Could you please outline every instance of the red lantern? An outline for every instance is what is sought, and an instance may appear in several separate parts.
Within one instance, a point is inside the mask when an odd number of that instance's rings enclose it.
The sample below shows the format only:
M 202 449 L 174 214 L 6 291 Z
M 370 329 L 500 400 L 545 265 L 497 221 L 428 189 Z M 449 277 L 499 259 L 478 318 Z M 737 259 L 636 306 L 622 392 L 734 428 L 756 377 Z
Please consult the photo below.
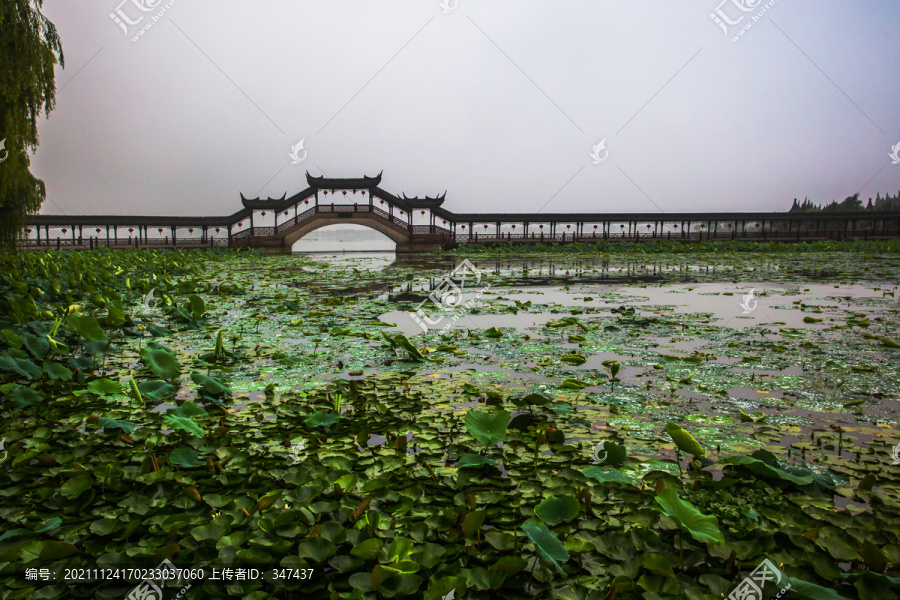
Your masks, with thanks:
M 543 226 L 542 224 L 538 226 L 540 227 L 538 228 L 543 229 L 544 225 Z
M 624 224 L 620 224 L 620 228 L 623 229 L 624 229 L 625 225 L 624 227 Z
M 447 222 L 446 220 L 442 220 L 442 224 L 445 224 L 445 226 Z
M 162 228 L 158 228 L 158 232 L 161 233 L 163 232 L 163 229 Z
M 652 227 L 651 226 L 650 224 L 646 224 L 648 225 L 646 226 L 648 230 Z
M 571 225 L 566 225 L 566 228 L 569 229 L 571 228 Z
M 756 223 L 755 225 L 758 229 L 760 227 L 760 223 Z
M 63 233 L 67 233 L 67 228 L 63 228 L 62 231 Z
M 512 226 L 512 229 L 516 229 L 516 225 L 514 223 Z
M 486 223 L 483 227 L 485 228 L 483 229 L 487 229 L 488 227 L 488 226 Z
M 133 228 L 129 228 L 129 233 L 133 233 L 134 229 Z
M 597 225 L 594 225 L 593 228 L 594 229 L 596 230 L 598 227 Z
M 420 211 L 423 216 L 425 215 L 425 211 L 423 210 L 421 211 Z
M 326 191 L 328 190 L 324 191 L 324 195 L 328 196 L 326 195 L 328 195 L 328 191 Z
M 284 211 L 284 215 L 286 216 L 288 215 L 288 211 Z
M 309 204 L 309 200 L 308 199 L 303 202 L 308 205 Z
M 402 217 L 405 214 L 404 211 L 400 210 L 402 211 L 399 211 L 399 213 Z
M 343 191 L 343 195 L 345 196 L 347 195 L 347 191 Z
M 263 216 L 267 215 L 266 214 L 266 212 L 264 211 L 260 214 Z
M 466 225 L 462 225 L 461 227 L 464 231 L 466 229 Z
M 215 230 L 217 233 L 220 232 L 220 228 L 217 227 Z
M 240 227 L 242 226 L 242 222 L 239 222 L 238 225 Z
M 706 226 L 704 224 L 700 224 L 700 229 L 702 229 Z
M 189 228 L 189 233 L 193 233 L 194 229 L 193 228 Z
M 678 224 L 674 224 L 673 227 L 676 229 L 678 229 L 679 225 Z
M 30 228 L 28 228 L 27 231 L 28 234 L 32 233 L 32 229 Z
M 382 200 L 380 200 L 380 204 L 383 205 L 384 203 L 384 201 Z
M 732 224 L 728 223 L 730 224 L 727 224 L 727 226 L 730 230 L 732 228 Z

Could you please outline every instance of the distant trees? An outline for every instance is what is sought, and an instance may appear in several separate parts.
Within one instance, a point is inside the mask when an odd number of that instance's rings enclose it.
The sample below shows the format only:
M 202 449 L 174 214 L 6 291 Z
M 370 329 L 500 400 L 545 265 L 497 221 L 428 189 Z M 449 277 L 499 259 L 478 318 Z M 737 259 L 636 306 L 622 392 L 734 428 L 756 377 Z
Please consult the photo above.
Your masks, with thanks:
M 840 202 L 833 200 L 828 204 L 823 206 L 817 205 L 807 198 L 801 203 L 794 199 L 794 203 L 790 210 L 792 212 L 848 212 L 872 210 L 877 211 L 896 210 L 900 210 L 900 190 L 896 196 L 887 195 L 883 197 L 878 193 L 874 202 L 869 198 L 868 205 L 864 206 L 863 202 L 859 198 L 859 193 L 853 195 L 846 198 Z
M 44 183 L 31 174 L 28 150 L 34 151 L 38 144 L 37 120 L 42 111 L 48 116 L 54 107 L 56 90 L 54 69 L 56 64 L 64 65 L 62 49 L 56 28 L 40 11 L 43 0 L 1 0 L 0 5 L 0 144 L 0 247 L 10 249 L 25 227 L 28 215 L 37 213 L 46 196 Z

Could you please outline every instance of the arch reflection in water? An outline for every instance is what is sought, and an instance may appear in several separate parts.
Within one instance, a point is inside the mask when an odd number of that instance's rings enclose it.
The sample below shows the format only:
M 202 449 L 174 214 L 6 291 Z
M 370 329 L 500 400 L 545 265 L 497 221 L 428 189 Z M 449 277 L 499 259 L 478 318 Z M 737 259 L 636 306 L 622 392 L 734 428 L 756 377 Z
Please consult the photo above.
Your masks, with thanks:
M 293 253 L 340 252 L 394 252 L 396 248 L 396 242 L 385 235 L 371 228 L 359 225 L 328 225 L 311 231 L 293 244 L 292 249 Z

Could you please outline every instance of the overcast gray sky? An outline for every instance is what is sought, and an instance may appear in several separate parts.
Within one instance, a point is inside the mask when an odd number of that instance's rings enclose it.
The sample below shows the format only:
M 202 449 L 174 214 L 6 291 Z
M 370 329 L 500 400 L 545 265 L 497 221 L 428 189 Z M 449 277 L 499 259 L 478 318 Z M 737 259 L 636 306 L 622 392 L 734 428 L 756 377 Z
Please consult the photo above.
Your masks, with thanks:
M 794 197 L 828 201 L 860 192 L 862 199 L 900 190 L 900 168 L 888 156 L 900 139 L 900 3 L 894 1 L 780 0 L 609 1 L 445 0 L 446 14 L 439 0 L 348 1 L 344 0 L 45 0 L 44 12 L 59 28 L 68 67 L 57 72 L 57 108 L 40 127 L 41 143 L 32 170 L 48 184 L 44 213 L 205 215 L 231 213 L 240 208 L 239 193 L 278 197 L 305 189 L 305 171 L 344 178 L 385 171 L 382 187 L 393 193 L 432 194 L 448 190 L 446 208 L 455 211 L 722 211 L 786 210 Z M 303 138 L 305 161 L 292 165 L 290 149 Z M 605 138 L 604 162 L 595 165 L 591 149 Z M 134 43 L 131 38 L 161 10 L 166 13 Z M 117 13 L 139 24 L 122 28 L 109 15 Z M 740 23 L 719 27 L 710 16 L 718 8 L 720 17 Z M 753 24 L 733 42 L 740 28 Z

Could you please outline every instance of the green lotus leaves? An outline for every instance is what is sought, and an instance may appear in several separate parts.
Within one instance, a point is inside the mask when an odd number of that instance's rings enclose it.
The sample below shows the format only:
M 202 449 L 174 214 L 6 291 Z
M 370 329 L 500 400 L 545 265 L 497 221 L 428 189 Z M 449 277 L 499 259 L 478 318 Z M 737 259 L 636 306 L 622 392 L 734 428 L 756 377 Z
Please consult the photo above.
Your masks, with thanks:
M 179 406 L 169 409 L 166 414 L 189 418 L 200 417 L 204 417 L 207 415 L 207 411 L 192 401 L 185 401 Z
M 569 560 L 569 554 L 562 542 L 544 525 L 538 526 L 534 521 L 528 521 L 522 527 L 529 539 L 534 545 L 540 556 L 545 560 L 551 563 L 560 574 L 564 573 L 561 564 Z
M 121 394 L 124 390 L 124 386 L 120 383 L 106 378 L 102 378 L 89 382 L 87 388 L 91 393 L 102 396 Z
M 716 246 L 728 259 L 703 255 L 720 274 L 706 274 L 682 255 L 658 253 L 646 244 L 579 247 L 465 249 L 476 263 L 486 255 L 499 291 L 472 305 L 473 320 L 407 338 L 412 350 L 393 340 L 412 301 L 401 292 L 384 301 L 382 290 L 445 276 L 457 253 L 410 265 L 365 257 L 271 256 L 256 252 L 164 250 L 22 253 L 0 272 L 0 413 L 0 492 L 7 527 L 0 529 L 0 562 L 38 568 L 51 560 L 79 560 L 103 568 L 167 558 L 179 566 L 235 562 L 316 571 L 311 581 L 242 581 L 202 592 L 260 600 L 289 592 L 346 598 L 534 597 L 539 598 L 725 598 L 765 555 L 788 571 L 795 585 L 784 597 L 880 600 L 896 593 L 900 543 L 895 530 L 898 363 L 895 323 L 894 277 L 900 241 L 876 261 L 859 252 L 811 258 L 769 246 L 764 257 Z M 733 281 L 772 281 L 770 314 L 741 316 Z M 0 574 L 0 586 L 24 597 L 70 597 L 66 584 L 22 579 Z M 700 310 L 694 281 L 715 284 L 698 295 L 730 293 L 728 320 Z M 815 328 L 800 326 L 813 296 L 823 322 Z M 669 438 L 683 455 L 704 449 L 708 457 L 677 465 Z M 107 584 L 82 581 L 78 594 L 101 597 Z M 841 290 L 815 280 L 821 273 L 839 273 Z M 519 262 L 505 257 L 528 250 L 538 255 Z M 645 295 L 637 308 L 611 308 Z M 616 252 L 636 257 L 625 270 Z M 141 304 L 152 288 L 158 304 Z M 693 257 L 698 244 L 678 245 Z
M 55 517 L 45 521 L 34 530 L 35 533 L 42 533 L 50 531 L 57 529 L 62 525 L 63 521 L 60 517 Z
M 517 406 L 544 406 L 551 402 L 551 399 L 543 395 L 536 393 L 531 393 L 520 399 L 515 397 L 512 401 Z
M 793 484 L 800 487 L 812 484 L 815 478 L 812 474 L 799 476 L 792 474 L 785 470 L 778 467 L 778 462 L 773 455 L 760 451 L 752 456 L 737 455 L 723 458 L 717 462 L 721 465 L 736 465 L 746 469 L 763 478 L 777 480 Z
M 223 397 L 230 397 L 232 394 L 231 390 L 220 380 L 216 378 L 208 376 L 200 372 L 194 372 L 191 376 L 192 381 L 199 386 L 206 393 L 212 396 Z
M 31 354 L 34 358 L 43 358 L 50 352 L 50 344 L 48 340 L 30 333 L 22 331 L 21 334 L 21 338 L 25 347 Z
M 169 462 L 174 465 L 186 468 L 194 468 L 206 465 L 205 461 L 198 460 L 199 452 L 189 447 L 181 446 L 172 451 L 169 455 Z M 205 499 L 209 500 L 208 494 Z
M 60 488 L 60 494 L 69 500 L 73 500 L 77 498 L 92 487 L 92 482 L 90 477 L 85 475 L 78 475 L 67 480 Z
M 135 428 L 134 424 L 128 421 L 115 419 L 107 417 L 101 417 L 98 422 L 99 426 L 106 430 L 106 431 L 119 430 L 126 434 L 129 434 L 133 432 Z
M 176 357 L 175 353 L 161 346 L 152 347 L 148 346 L 140 350 L 139 354 L 146 365 L 155 376 L 164 379 L 175 379 L 181 374 L 181 367 Z
M 61 364 L 49 361 L 45 361 L 43 364 L 43 369 L 49 378 L 54 380 L 66 382 L 72 381 L 74 375 L 73 371 Z
M 8 345 L 16 349 L 21 349 L 24 343 L 23 337 L 13 330 L 8 328 L 0 330 L 0 338 Z
M 574 366 L 578 366 L 583 364 L 588 360 L 585 356 L 575 353 L 571 353 L 561 357 L 560 360 L 570 365 Z
M 376 538 L 370 538 L 355 545 L 350 551 L 351 555 L 362 559 L 368 561 L 374 560 L 379 554 L 384 544 L 383 540 Z
M 340 416 L 335 412 L 323 410 L 319 410 L 314 413 L 304 420 L 304 424 L 308 427 L 314 428 L 317 427 L 330 427 L 336 424 L 340 420 Z
M 137 384 L 140 395 L 146 400 L 158 402 L 173 395 L 176 391 L 175 386 L 165 381 L 159 380 L 150 380 L 148 381 L 143 381 Z
M 620 466 L 625 463 L 627 456 L 627 451 L 625 447 L 610 440 L 605 440 L 602 444 L 602 449 L 596 448 L 592 455 L 592 459 L 596 461 L 599 460 L 598 466 Z
M 193 436 L 201 438 L 205 436 L 204 430 L 190 417 L 184 417 L 173 414 L 165 414 L 163 417 L 163 422 L 165 427 L 175 430 L 181 430 L 185 431 Z
M 209 524 L 196 526 L 190 530 L 190 534 L 197 542 L 210 541 L 216 542 L 229 532 L 229 528 L 225 519 L 219 517 L 212 520 Z
M 402 334 L 399 334 L 393 337 L 393 343 L 406 351 L 409 355 L 409 356 L 415 360 L 423 360 L 425 357 L 419 349 L 414 346 L 406 336 Z
M 719 527 L 718 520 L 716 516 L 702 514 L 697 508 L 690 503 L 678 497 L 677 493 L 672 488 L 667 488 L 656 495 L 655 500 L 660 506 L 663 513 L 670 518 L 683 530 L 687 532 L 697 541 L 703 543 L 724 543 L 724 537 Z
M 43 403 L 44 395 L 39 391 L 26 387 L 18 386 L 6 395 L 6 400 L 12 403 L 19 408 L 25 408 Z
M 673 440 L 678 448 L 683 452 L 702 460 L 706 455 L 705 450 L 690 433 L 683 428 L 673 422 L 669 422 L 665 427 L 665 431 Z
M 67 557 L 78 553 L 78 548 L 74 545 L 70 543 L 61 541 L 45 542 L 40 551 L 39 558 L 44 561 L 52 561 Z
M 581 471 L 584 475 L 601 483 L 605 483 L 612 482 L 632 485 L 636 483 L 636 479 L 632 476 L 617 469 L 608 467 L 594 466 L 589 466 Z
M 786 577 L 786 583 L 790 583 L 790 597 L 798 598 L 804 600 L 849 600 L 847 597 L 839 594 L 832 589 L 791 577 Z
M 467 537 L 474 537 L 481 532 L 487 514 L 487 510 L 477 510 L 470 512 L 464 517 L 461 527 L 463 534 Z
M 485 446 L 492 446 L 501 443 L 506 439 L 507 429 L 509 425 L 511 417 L 510 413 L 500 410 L 492 414 L 480 411 L 471 410 L 465 416 L 465 426 L 467 431 L 479 442 Z
M 586 383 L 572 378 L 567 378 L 560 386 L 561 388 L 568 389 L 573 389 L 577 390 L 582 389 L 590 385 Z
M 194 320 L 198 320 L 202 319 L 206 312 L 206 307 L 205 303 L 201 297 L 195 294 L 188 297 L 191 314 Z
M 568 495 L 562 496 L 550 496 L 539 503 L 535 508 L 535 515 L 545 523 L 550 526 L 554 526 L 564 521 L 570 521 L 575 518 L 579 514 L 581 506 L 579 502 L 574 496 Z
M 307 559 L 314 563 L 323 563 L 329 558 L 336 554 L 337 548 L 335 544 L 323 538 L 309 538 L 300 542 L 297 552 L 300 557 Z
M 74 329 L 83 337 L 89 341 L 100 342 L 106 342 L 108 339 L 99 322 L 94 318 L 88 315 L 82 315 L 80 316 L 69 316 L 70 322 L 74 322 Z
M 13 371 L 23 377 L 26 377 L 32 380 L 37 380 L 41 378 L 43 373 L 41 368 L 36 365 L 25 353 L 19 350 L 12 349 L 0 352 L 0 370 L 9 371 Z
M 480 455 L 469 453 L 463 453 L 460 457 L 457 463 L 457 468 L 478 468 L 486 466 L 497 467 L 497 462 L 487 457 Z

